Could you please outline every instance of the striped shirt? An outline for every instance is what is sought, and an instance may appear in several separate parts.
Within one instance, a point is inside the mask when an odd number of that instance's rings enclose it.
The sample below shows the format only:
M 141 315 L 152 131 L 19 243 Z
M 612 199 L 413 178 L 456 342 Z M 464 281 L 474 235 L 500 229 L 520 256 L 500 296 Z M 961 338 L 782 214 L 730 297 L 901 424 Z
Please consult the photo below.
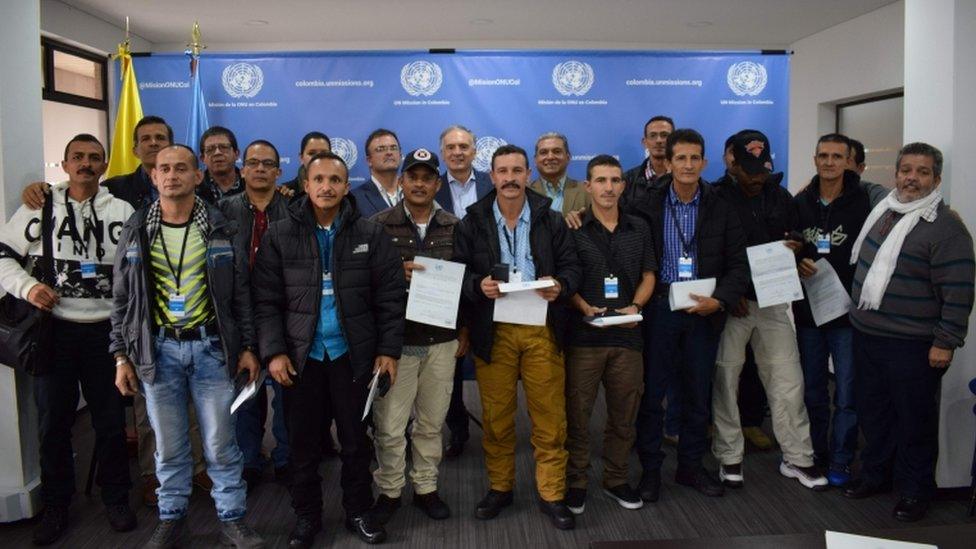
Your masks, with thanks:
M 679 281 L 678 270 L 679 258 L 684 256 L 692 258 L 692 279 L 698 279 L 697 246 L 695 236 L 696 225 L 699 207 L 701 200 L 701 189 L 699 188 L 691 201 L 686 204 L 680 200 L 672 185 L 668 187 L 668 192 L 665 198 L 663 226 L 664 237 L 660 273 L 661 282 L 670 284 Z M 682 242 L 682 235 L 688 245 L 688 250 Z
M 150 248 L 152 282 L 155 288 L 154 320 L 157 325 L 174 328 L 193 328 L 211 323 L 215 316 L 207 285 L 206 268 L 207 244 L 200 231 L 192 220 L 178 226 L 162 222 Z M 185 298 L 183 317 L 175 315 L 170 311 L 169 303 L 172 295 L 178 295 Z

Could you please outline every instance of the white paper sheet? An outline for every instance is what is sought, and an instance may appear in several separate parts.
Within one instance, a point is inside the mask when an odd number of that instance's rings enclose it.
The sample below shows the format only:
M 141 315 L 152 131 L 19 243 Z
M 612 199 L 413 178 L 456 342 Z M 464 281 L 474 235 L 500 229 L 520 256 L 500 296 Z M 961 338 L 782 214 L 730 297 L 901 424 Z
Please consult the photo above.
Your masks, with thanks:
M 633 314 L 631 315 L 621 315 L 602 317 L 597 317 L 591 320 L 588 320 L 587 323 L 596 327 L 605 327 L 636 322 L 640 322 L 644 319 L 641 314 Z
M 805 290 L 815 324 L 819 326 L 848 313 L 851 307 L 851 298 L 848 292 L 844 287 L 832 265 L 826 259 L 820 258 L 815 264 L 817 272 L 808 278 L 800 279 Z
M 362 421 L 366 419 L 371 409 L 372 404 L 378 391 L 378 380 L 380 373 L 378 369 L 374 374 L 374 375 L 370 383 L 370 389 L 364 409 L 361 420 Z
M 786 247 L 783 240 L 750 247 L 746 250 L 758 304 L 760 308 L 781 304 L 803 299 L 803 293 L 796 266 L 796 261 L 793 251 Z
M 542 279 L 538 280 L 502 283 L 498 284 L 499 291 L 503 293 L 520 292 L 528 290 L 540 289 L 554 286 L 556 282 L 552 279 Z
M 412 261 L 423 266 L 424 270 L 414 270 L 411 278 L 406 309 L 406 319 L 423 324 L 452 329 L 456 326 L 458 307 L 465 268 L 465 264 L 418 256 Z
M 936 545 L 925 544 L 893 540 L 829 531 L 825 531 L 825 535 L 826 549 L 937 549 Z
M 256 395 L 259 388 L 263 388 L 265 379 L 267 374 L 267 370 L 261 370 L 258 375 L 255 381 L 249 383 L 244 386 L 232 402 L 230 411 L 233 415 L 241 405 Z
M 717 281 L 715 277 L 703 279 L 675 282 L 670 284 L 669 291 L 669 299 L 670 309 L 673 311 L 686 309 L 694 306 L 698 303 L 690 297 L 690 294 L 711 297 L 715 289 Z
M 534 291 L 517 291 L 505 294 L 495 300 L 493 322 L 504 322 L 517 324 L 542 326 L 546 324 L 548 302 Z

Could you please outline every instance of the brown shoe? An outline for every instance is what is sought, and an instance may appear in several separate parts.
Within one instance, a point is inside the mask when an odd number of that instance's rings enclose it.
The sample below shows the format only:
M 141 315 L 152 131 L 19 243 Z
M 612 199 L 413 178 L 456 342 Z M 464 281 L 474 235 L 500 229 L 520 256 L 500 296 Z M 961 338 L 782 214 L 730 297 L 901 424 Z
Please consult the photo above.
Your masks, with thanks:
M 143 491 L 143 501 L 146 506 L 153 507 L 157 507 L 158 501 L 156 490 L 160 485 L 155 475 L 142 475 Z
M 213 486 L 213 482 L 205 471 L 196 474 L 193 476 L 192 481 L 193 486 L 209 494 Z

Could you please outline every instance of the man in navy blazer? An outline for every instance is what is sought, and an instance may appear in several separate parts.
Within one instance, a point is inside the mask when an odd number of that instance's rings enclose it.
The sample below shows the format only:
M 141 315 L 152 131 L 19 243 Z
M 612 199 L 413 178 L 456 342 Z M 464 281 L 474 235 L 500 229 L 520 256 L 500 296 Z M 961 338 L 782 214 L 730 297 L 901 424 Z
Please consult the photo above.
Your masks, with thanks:
M 460 125 L 453 125 L 444 130 L 440 137 L 441 158 L 445 160 L 448 170 L 441 175 L 441 186 L 435 196 L 436 203 L 462 220 L 465 215 L 467 207 L 488 194 L 493 188 L 489 175 L 473 169 L 473 162 L 476 156 L 475 136 L 469 129 Z M 463 402 L 462 384 L 464 367 L 467 357 L 460 357 L 456 364 L 453 391 L 446 422 L 451 432 L 450 440 L 444 454 L 444 458 L 454 458 L 460 455 L 469 436 L 469 416 Z
M 361 215 L 366 218 L 396 205 L 402 197 L 402 191 L 399 185 L 397 176 L 401 161 L 401 152 L 398 138 L 394 132 L 387 129 L 381 128 L 373 131 L 367 138 L 365 143 L 366 161 L 370 169 L 370 180 L 351 190 L 350 194 L 354 196 L 357 207 Z

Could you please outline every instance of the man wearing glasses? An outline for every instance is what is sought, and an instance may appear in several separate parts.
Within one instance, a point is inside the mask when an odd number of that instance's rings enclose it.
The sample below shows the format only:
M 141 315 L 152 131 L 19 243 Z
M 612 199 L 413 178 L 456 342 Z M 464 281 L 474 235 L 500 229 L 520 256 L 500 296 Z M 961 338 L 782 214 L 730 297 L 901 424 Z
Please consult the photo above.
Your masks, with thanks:
M 371 180 L 350 191 L 354 203 L 362 216 L 368 218 L 380 212 L 396 205 L 402 197 L 402 192 L 397 181 L 397 173 L 399 169 L 401 160 L 401 154 L 399 141 L 395 133 L 391 130 L 380 128 L 372 132 L 368 137 L 365 144 L 366 159 L 370 172 Z
M 215 204 L 223 198 L 244 192 L 244 185 L 240 171 L 235 165 L 239 157 L 239 152 L 236 138 L 232 131 L 222 126 L 212 126 L 204 132 L 200 139 L 199 150 L 201 160 L 206 166 L 203 183 L 197 187 L 197 195 L 210 204 Z

